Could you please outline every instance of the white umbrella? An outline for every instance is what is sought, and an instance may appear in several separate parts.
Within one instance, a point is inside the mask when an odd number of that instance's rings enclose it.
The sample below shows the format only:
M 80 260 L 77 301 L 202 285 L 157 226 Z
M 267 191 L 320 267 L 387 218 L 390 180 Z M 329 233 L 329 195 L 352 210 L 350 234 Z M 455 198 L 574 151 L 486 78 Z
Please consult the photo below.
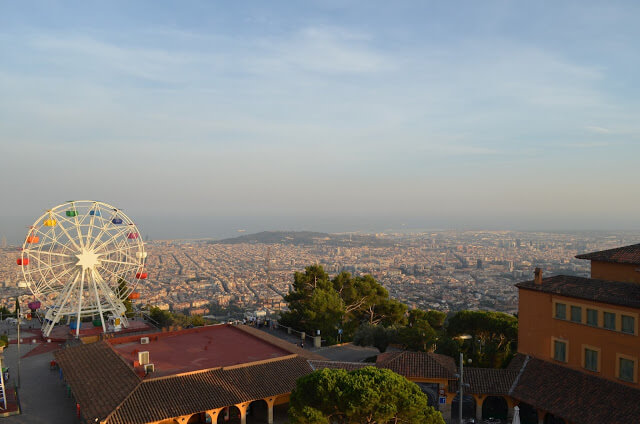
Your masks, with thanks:
M 514 413 L 513 417 L 512 424 L 520 424 L 519 409 L 521 409 L 517 406 L 515 406 L 514 409 Z

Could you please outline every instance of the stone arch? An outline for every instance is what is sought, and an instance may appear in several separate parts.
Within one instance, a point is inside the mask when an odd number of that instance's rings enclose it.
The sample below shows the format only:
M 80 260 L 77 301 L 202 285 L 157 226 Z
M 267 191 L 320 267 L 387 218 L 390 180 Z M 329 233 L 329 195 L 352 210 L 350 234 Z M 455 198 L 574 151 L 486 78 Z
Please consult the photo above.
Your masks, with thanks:
M 504 397 L 500 396 L 487 396 L 482 403 L 482 419 L 495 418 L 506 420 L 508 416 L 508 410 L 509 410 L 507 401 Z
M 206 412 L 202 412 L 194 414 L 193 414 L 186 423 L 189 424 L 201 424 L 205 423 L 209 424 L 213 422 L 212 417 Z
M 475 398 L 471 395 L 465 393 L 463 400 L 463 419 L 475 418 L 476 406 L 476 402 Z M 459 422 L 459 401 L 460 397 L 458 393 L 454 398 L 451 404 L 451 417 L 452 421 Z
M 536 409 L 532 406 L 528 404 L 522 402 L 518 404 L 519 409 L 519 413 L 521 424 L 538 424 L 538 413 Z
M 267 423 L 268 421 L 269 408 L 268 404 L 265 400 L 262 399 L 258 400 L 252 401 L 249 405 L 247 412 L 247 423 Z
M 557 417 L 550 413 L 547 413 L 544 418 L 544 424 L 565 424 L 565 423 L 564 419 Z
M 223 408 L 218 415 L 217 422 L 219 424 L 237 424 L 241 422 L 241 415 L 240 410 L 236 405 Z

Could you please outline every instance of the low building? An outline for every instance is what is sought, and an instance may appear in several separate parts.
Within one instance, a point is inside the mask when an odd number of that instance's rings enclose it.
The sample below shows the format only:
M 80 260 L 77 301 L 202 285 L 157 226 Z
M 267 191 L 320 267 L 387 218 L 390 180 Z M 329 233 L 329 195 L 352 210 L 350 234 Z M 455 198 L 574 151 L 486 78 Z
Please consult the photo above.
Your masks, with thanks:
M 73 347 L 56 352 L 56 358 L 63 376 L 76 400 L 82 422 L 112 424 L 176 424 L 217 422 L 234 415 L 244 424 L 248 415 L 259 415 L 265 422 L 272 423 L 276 414 L 285 414 L 290 394 L 298 378 L 313 371 L 307 360 L 324 358 L 255 329 L 243 326 L 219 325 L 139 336 L 121 337 Z

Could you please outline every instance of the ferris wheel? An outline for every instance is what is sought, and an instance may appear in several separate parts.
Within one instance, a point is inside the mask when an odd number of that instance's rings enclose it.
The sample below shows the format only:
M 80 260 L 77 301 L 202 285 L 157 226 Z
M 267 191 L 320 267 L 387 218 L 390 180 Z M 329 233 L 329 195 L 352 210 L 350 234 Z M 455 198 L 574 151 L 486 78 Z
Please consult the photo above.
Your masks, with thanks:
M 46 309 L 42 330 L 44 336 L 48 337 L 55 325 L 66 320 L 79 336 L 82 317 L 92 316 L 94 325 L 102 327 L 103 331 L 116 331 L 129 325 L 125 315 L 126 308 L 123 302 L 127 299 L 137 298 L 139 294 L 134 291 L 139 281 L 148 278 L 144 268 L 146 253 L 138 230 L 132 220 L 120 210 L 103 202 L 82 200 L 67 202 L 48 210 L 30 226 L 17 263 L 21 266 L 26 283 L 33 295 Z

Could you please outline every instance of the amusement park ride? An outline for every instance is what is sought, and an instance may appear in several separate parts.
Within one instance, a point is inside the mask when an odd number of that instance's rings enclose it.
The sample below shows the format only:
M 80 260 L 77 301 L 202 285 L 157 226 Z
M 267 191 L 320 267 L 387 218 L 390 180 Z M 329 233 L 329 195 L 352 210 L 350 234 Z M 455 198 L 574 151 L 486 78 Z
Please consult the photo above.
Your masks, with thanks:
M 139 293 L 134 291 L 139 281 L 148 278 L 143 266 L 147 255 L 138 230 L 132 220 L 120 210 L 102 202 L 84 200 L 67 202 L 48 210 L 29 227 L 17 264 L 21 266 L 26 284 L 35 298 L 28 307 L 41 318 L 43 336 L 48 337 L 56 324 L 68 324 L 77 337 L 80 333 L 82 318 L 92 317 L 93 326 L 102 327 L 102 331 L 119 331 L 128 326 L 124 300 L 139 298 Z

